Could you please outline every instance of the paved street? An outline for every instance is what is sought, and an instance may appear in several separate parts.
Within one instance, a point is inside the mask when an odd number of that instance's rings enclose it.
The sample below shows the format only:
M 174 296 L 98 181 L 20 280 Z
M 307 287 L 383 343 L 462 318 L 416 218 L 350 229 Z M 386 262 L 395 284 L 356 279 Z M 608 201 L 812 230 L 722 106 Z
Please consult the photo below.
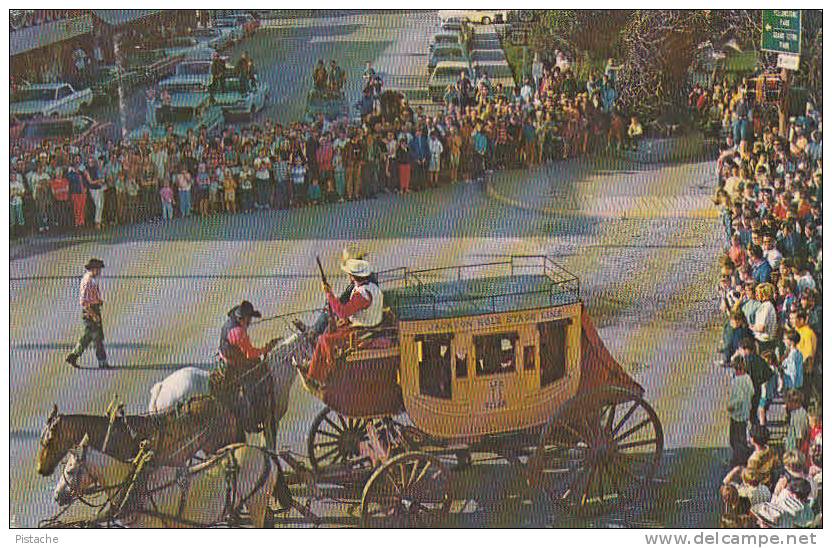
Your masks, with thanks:
M 426 67 L 428 42 L 440 22 L 436 13 L 420 12 L 409 14 L 391 12 L 380 14 L 361 14 L 338 17 L 323 17 L 264 20 L 263 25 L 255 34 L 221 53 L 235 62 L 245 50 L 250 54 L 260 79 L 270 85 L 270 97 L 264 109 L 256 115 L 255 122 L 269 118 L 283 122 L 302 119 L 306 103 L 306 96 L 312 84 L 312 68 L 319 58 L 328 64 L 334 58 L 347 72 L 345 91 L 351 107 L 360 99 L 363 72 L 366 61 L 372 60 L 390 85 L 400 86 L 415 79 L 427 81 Z M 132 90 L 126 98 L 123 116 L 129 130 L 144 123 L 145 103 L 145 88 Z M 92 114 L 95 118 L 120 123 L 122 116 L 115 105 L 96 108 Z M 238 120 L 233 124 L 247 124 L 248 120 Z
M 718 508 L 716 485 L 727 453 L 726 374 L 710 365 L 719 335 L 713 289 L 716 282 L 720 232 L 709 203 L 714 167 L 711 162 L 658 166 L 605 158 L 560 163 L 528 172 L 496 173 L 488 185 L 462 184 L 404 196 L 383 195 L 379 199 L 301 209 L 187 219 L 113 228 L 98 235 L 29 238 L 11 243 L 10 258 L 11 509 L 13 525 L 31 527 L 57 509 L 50 497 L 56 479 L 37 476 L 33 467 L 41 428 L 53 402 L 64 412 L 102 413 L 114 393 L 125 400 L 129 412 L 144 411 L 151 386 L 176 369 L 190 365 L 211 368 L 220 327 L 228 309 L 245 297 L 268 316 L 320 306 L 322 297 L 314 258 L 319 255 L 336 288 L 341 286 L 337 259 L 346 241 L 361 241 L 377 269 L 405 266 L 420 268 L 476 262 L 511 253 L 550 254 L 581 279 L 581 295 L 613 356 L 646 388 L 646 398 L 656 409 L 664 426 L 666 453 L 650 507 L 579 520 L 556 515 L 517 496 L 522 475 L 507 465 L 483 464 L 455 477 L 453 526 L 627 526 L 714 527 Z M 439 22 L 435 14 L 387 14 L 272 21 L 252 39 L 227 52 L 234 58 L 249 50 L 261 77 L 272 85 L 272 102 L 260 116 L 284 121 L 301 117 L 314 61 L 336 59 L 348 70 L 348 95 L 354 103 L 365 61 L 371 60 L 390 82 L 424 77 L 428 34 Z M 90 354 L 83 358 L 83 370 L 73 370 L 62 362 L 78 335 L 77 285 L 84 261 L 98 255 L 106 262 L 104 322 L 113 371 L 98 371 Z M 322 405 L 296 385 L 279 436 L 280 446 L 304 454 L 307 429 Z M 312 505 L 328 525 L 357 525 L 355 507 L 324 499 Z M 284 327 L 271 322 L 253 329 L 255 344 L 284 333 Z M 131 99 L 129 125 L 140 122 L 144 95 L 137 91 Z
M 576 209 L 573 201 L 563 201 L 564 216 L 513 207 L 486 195 L 477 185 L 462 185 L 406 196 L 304 209 L 140 225 L 110 230 L 100 237 L 40 238 L 12 245 L 11 254 L 11 415 L 12 511 L 19 525 L 31 525 L 54 509 L 49 496 L 55 480 L 36 476 L 33 464 L 38 435 L 52 401 L 65 411 L 101 413 L 114 393 L 126 399 L 129 411 L 143 411 L 151 385 L 181 366 L 209 367 L 224 314 L 234 303 L 248 297 L 268 315 L 314 307 L 321 302 L 313 257 L 319 255 L 335 281 L 338 254 L 345 241 L 361 240 L 379 269 L 403 265 L 419 267 L 474 261 L 506 253 L 551 253 L 582 279 L 582 294 L 611 352 L 646 389 L 664 424 L 667 452 L 657 493 L 661 505 L 642 515 L 604 517 L 605 525 L 649 523 L 677 526 L 711 525 L 715 508 L 713 481 L 720 472 L 726 426 L 722 409 L 727 384 L 723 373 L 709 366 L 717 337 L 711 294 L 719 242 L 716 220 L 695 213 L 708 207 L 706 191 L 712 163 L 662 167 L 617 164 L 579 167 L 559 163 L 555 172 L 573 173 L 561 181 L 501 174 L 500 184 L 577 194 L 594 184 L 613 189 L 624 179 L 628 197 L 640 196 L 655 211 L 626 200 L 619 209 L 609 205 L 614 192 L 587 192 Z M 75 296 L 80 266 L 90 255 L 101 255 L 107 263 L 105 328 L 115 372 L 98 372 L 87 355 L 83 371 L 72 370 L 61 362 L 79 332 Z M 543 511 L 511 507 L 498 491 L 480 492 L 498 477 L 508 493 L 517 479 L 509 470 L 481 466 L 458 478 L 463 484 L 460 495 L 474 500 L 461 525 L 548 524 Z M 320 405 L 296 386 L 280 432 L 281 445 L 303 453 L 305 434 Z M 279 327 L 268 323 L 253 332 L 257 342 L 276 335 Z

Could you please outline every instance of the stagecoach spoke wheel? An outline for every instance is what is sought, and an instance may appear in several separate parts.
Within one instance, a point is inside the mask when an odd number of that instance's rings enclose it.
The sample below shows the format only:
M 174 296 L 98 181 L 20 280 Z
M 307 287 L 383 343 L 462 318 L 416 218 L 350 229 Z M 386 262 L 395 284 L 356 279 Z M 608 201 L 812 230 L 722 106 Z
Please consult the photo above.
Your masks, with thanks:
M 407 452 L 394 457 L 376 470 L 365 485 L 361 505 L 361 527 L 378 528 L 429 528 L 442 526 L 449 511 L 452 500 L 450 493 L 450 471 L 439 459 L 425 453 Z
M 311 427 L 308 437 L 308 455 L 312 468 L 316 472 L 335 465 L 347 467 L 356 470 L 369 470 L 372 465 L 370 458 L 361 455 L 361 442 L 368 442 L 367 421 L 363 419 L 346 417 L 329 408 L 325 408 L 316 418 Z
M 618 505 L 639 497 L 649 485 L 661 459 L 663 448 L 663 433 L 660 421 L 652 407 L 637 394 L 623 389 L 610 387 L 596 390 L 572 399 L 561 407 L 543 431 L 537 448 L 528 464 L 528 479 L 530 486 L 541 490 L 551 502 L 575 512 L 599 512 L 611 504 Z

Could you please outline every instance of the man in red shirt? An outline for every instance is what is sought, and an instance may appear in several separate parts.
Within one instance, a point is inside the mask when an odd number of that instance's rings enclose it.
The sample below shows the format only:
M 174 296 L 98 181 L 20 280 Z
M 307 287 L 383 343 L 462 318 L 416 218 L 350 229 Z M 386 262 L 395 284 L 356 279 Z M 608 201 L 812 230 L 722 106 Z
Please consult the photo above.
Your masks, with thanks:
M 69 183 L 68 179 L 65 177 L 63 168 L 57 168 L 53 177 L 49 182 L 55 208 L 55 212 L 51 217 L 57 220 L 58 226 L 62 229 L 68 227 L 72 219 L 71 214 L 72 214 L 70 202 Z
M 252 318 L 262 318 L 261 313 L 255 309 L 249 301 L 243 301 L 240 305 L 236 306 L 229 311 L 227 320 L 223 326 L 221 332 L 219 350 L 221 358 L 227 365 L 237 373 L 244 373 L 256 364 L 259 360 L 276 346 L 278 339 L 272 339 L 262 348 L 254 347 L 249 338 L 247 330 L 251 323 Z
M 344 304 L 336 297 L 327 283 L 322 283 L 329 307 L 338 319 L 339 326 L 336 330 L 319 336 L 306 376 L 313 388 L 322 388 L 325 381 L 336 364 L 336 356 L 348 343 L 353 330 L 375 327 L 381 323 L 383 310 L 383 296 L 378 286 L 374 281 L 372 269 L 366 260 L 348 259 L 341 268 L 348 274 L 353 286 L 349 300 Z
M 219 348 L 220 358 L 226 365 L 221 387 L 221 391 L 225 392 L 236 407 L 236 412 L 242 423 L 252 428 L 261 417 L 258 408 L 263 405 L 272 405 L 273 386 L 269 369 L 263 366 L 262 358 L 270 352 L 278 343 L 278 339 L 272 339 L 262 348 L 253 346 L 247 332 L 253 318 L 262 317 L 249 301 L 243 301 L 228 312 L 228 318 L 221 330 Z

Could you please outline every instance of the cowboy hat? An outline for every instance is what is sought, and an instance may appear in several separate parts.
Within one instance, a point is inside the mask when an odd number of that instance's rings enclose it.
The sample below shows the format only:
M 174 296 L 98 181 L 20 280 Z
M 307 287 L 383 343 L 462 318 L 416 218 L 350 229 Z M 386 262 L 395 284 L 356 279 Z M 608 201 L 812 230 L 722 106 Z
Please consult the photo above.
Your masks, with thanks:
M 362 278 L 369 277 L 372 273 L 370 265 L 368 261 L 357 259 L 349 259 L 344 262 L 341 269 L 345 272 L 353 276 Z
M 236 317 L 241 319 L 254 317 L 257 318 L 261 318 L 262 314 L 258 311 L 254 309 L 253 305 L 248 301 L 243 300 L 241 304 L 235 307 L 232 311 Z
M 342 267 L 348 260 L 353 259 L 363 259 L 368 254 L 363 250 L 361 249 L 357 243 L 349 243 L 343 248 L 342 253 L 341 263 Z
M 100 259 L 96 258 L 92 258 L 86 263 L 85 268 L 87 270 L 91 270 L 95 268 L 103 268 L 105 267 L 104 262 Z

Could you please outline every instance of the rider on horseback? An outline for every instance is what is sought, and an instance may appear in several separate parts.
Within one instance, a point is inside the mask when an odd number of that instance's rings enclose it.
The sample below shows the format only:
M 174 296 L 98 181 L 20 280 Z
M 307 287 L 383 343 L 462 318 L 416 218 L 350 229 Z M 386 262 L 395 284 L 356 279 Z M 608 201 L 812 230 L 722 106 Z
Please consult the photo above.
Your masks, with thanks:
M 247 300 L 228 311 L 228 318 L 221 330 L 219 349 L 220 359 L 225 364 L 224 378 L 222 383 L 223 391 L 232 396 L 230 400 L 235 403 L 246 416 L 251 415 L 252 407 L 260 403 L 269 402 L 272 398 L 271 394 L 272 386 L 269 370 L 261 359 L 277 345 L 279 339 L 271 339 L 264 348 L 253 347 L 247 332 L 253 318 L 262 318 L 261 313 Z

